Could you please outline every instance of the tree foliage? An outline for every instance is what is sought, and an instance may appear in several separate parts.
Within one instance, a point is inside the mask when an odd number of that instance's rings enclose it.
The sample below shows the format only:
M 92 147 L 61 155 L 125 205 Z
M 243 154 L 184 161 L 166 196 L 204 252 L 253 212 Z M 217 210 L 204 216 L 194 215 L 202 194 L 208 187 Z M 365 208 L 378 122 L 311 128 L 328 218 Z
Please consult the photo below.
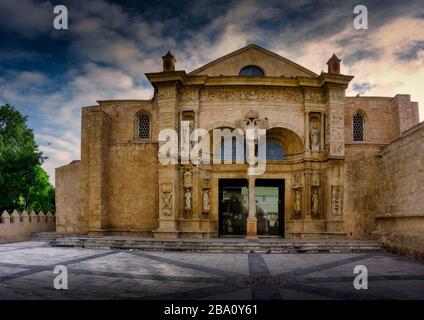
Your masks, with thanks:
M 33 131 L 27 127 L 27 118 L 10 105 L 7 104 L 0 107 L 0 212 L 6 210 L 10 212 L 14 209 L 32 211 L 49 211 L 54 212 L 54 187 L 49 183 L 48 176 L 41 166 L 44 160 L 46 159 L 38 149 L 38 145 L 35 142 Z

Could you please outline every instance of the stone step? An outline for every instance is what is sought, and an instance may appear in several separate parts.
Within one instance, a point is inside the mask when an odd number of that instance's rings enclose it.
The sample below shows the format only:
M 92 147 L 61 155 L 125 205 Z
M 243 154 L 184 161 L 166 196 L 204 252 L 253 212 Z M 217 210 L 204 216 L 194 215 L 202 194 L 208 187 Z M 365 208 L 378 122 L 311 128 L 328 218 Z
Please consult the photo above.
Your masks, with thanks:
M 271 240 L 246 241 L 245 239 L 229 240 L 191 240 L 164 240 L 145 238 L 130 238 L 106 237 L 102 238 L 74 237 L 51 237 L 45 240 L 53 247 L 73 247 L 111 249 L 152 251 L 174 251 L 197 252 L 238 252 L 242 253 L 257 252 L 287 253 L 340 252 L 373 252 L 383 250 L 382 245 L 376 242 L 366 241 L 348 240 L 344 241 L 314 240 L 279 239 L 279 241 Z

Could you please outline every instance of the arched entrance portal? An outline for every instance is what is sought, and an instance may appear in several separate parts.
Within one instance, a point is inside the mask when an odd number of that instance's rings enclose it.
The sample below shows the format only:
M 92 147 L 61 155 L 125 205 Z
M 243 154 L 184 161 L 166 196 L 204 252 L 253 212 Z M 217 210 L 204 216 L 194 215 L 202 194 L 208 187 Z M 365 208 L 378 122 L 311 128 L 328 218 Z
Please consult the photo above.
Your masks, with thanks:
M 288 128 L 274 127 L 267 130 L 266 149 L 266 155 L 255 155 L 260 159 L 266 156 L 267 167 L 271 169 L 260 176 L 248 176 L 247 171 L 248 165 L 246 161 L 246 148 L 244 140 L 237 140 L 236 137 L 228 141 L 214 141 L 212 150 L 214 154 L 219 148 L 220 152 L 221 164 L 211 166 L 211 172 L 218 183 L 217 193 L 218 207 L 218 230 L 219 236 L 239 236 L 243 237 L 270 236 L 284 237 L 285 229 L 285 208 L 291 206 L 284 201 L 292 201 L 290 194 L 285 198 L 286 180 L 292 167 L 302 160 L 304 151 L 303 140 L 294 132 Z M 224 149 L 230 152 L 225 153 Z

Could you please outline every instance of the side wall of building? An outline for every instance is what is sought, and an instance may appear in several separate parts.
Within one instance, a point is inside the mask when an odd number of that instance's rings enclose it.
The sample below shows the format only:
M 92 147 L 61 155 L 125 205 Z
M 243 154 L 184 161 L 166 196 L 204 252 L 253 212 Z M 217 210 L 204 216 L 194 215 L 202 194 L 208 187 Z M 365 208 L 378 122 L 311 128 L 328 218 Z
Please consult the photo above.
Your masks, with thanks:
M 100 103 L 101 108 L 111 119 L 111 126 L 109 140 L 109 147 L 107 167 L 107 192 L 108 224 L 107 229 L 113 230 L 114 234 L 139 236 L 144 235 L 151 236 L 158 225 L 158 188 L 157 131 L 158 112 L 150 101 L 112 101 Z M 143 141 L 139 139 L 139 132 L 138 117 L 143 114 L 150 116 L 150 139 Z
M 418 124 L 418 106 L 416 102 L 410 102 L 410 95 L 397 95 L 393 97 L 347 97 L 345 109 L 345 140 L 346 148 L 345 167 L 346 171 L 345 192 L 345 230 L 351 237 L 369 239 L 379 237 L 375 232 L 378 222 L 379 204 L 384 194 L 381 187 L 385 182 L 383 167 L 385 162 L 381 155 L 383 149 L 389 146 L 394 140 L 403 141 L 402 132 Z M 359 112 L 364 116 L 364 141 L 354 142 L 352 136 L 352 118 Z M 409 164 L 399 161 L 397 171 L 404 172 L 402 168 Z M 399 194 L 393 194 L 392 197 L 399 198 Z
M 417 254 L 424 258 L 424 203 L 423 199 L 424 181 L 424 121 L 418 125 L 404 132 L 401 138 L 395 141 L 384 149 L 382 153 L 381 164 L 381 181 L 379 185 L 379 199 L 376 220 L 376 230 L 375 235 L 389 247 L 402 251 L 407 254 Z
M 56 202 L 56 232 L 59 234 L 78 234 L 85 233 L 88 231 L 81 228 L 81 205 L 80 182 L 80 174 L 81 170 L 80 161 L 76 161 L 71 164 L 56 168 L 55 174 Z

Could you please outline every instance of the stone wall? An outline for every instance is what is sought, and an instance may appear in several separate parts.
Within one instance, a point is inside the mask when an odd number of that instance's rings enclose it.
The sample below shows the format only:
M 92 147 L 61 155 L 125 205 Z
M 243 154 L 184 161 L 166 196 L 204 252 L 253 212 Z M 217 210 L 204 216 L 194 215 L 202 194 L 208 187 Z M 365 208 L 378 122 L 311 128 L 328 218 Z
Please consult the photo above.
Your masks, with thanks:
M 352 118 L 359 110 L 364 117 L 364 142 L 359 143 L 382 144 L 386 144 L 390 143 L 401 136 L 402 132 L 419 123 L 418 110 L 418 106 L 417 102 L 411 102 L 409 95 L 398 95 L 394 97 L 346 97 L 345 114 L 345 143 L 348 144 L 352 143 Z
M 33 233 L 46 232 L 55 231 L 55 217 L 49 212 L 45 215 L 42 211 L 37 215 L 34 211 L 29 214 L 24 210 L 20 215 L 16 210 L 10 215 L 6 210 L 2 213 L 0 221 L 0 242 L 5 242 L 29 239 Z
M 345 213 L 344 226 L 349 237 L 371 239 L 376 226 L 375 219 L 378 199 L 380 179 L 380 173 L 381 159 L 378 155 L 381 147 L 372 148 L 365 146 L 347 146 L 346 152 L 345 169 L 346 174 L 345 189 Z
M 424 203 L 423 199 L 424 183 L 424 121 L 403 133 L 402 137 L 392 143 L 385 148 L 382 153 L 381 166 L 381 182 L 379 185 L 379 198 L 376 219 L 376 230 L 375 235 L 384 243 L 395 250 L 400 250 L 407 254 L 416 254 L 424 258 Z
M 56 169 L 55 175 L 56 203 L 56 224 L 57 222 L 56 231 L 60 234 L 78 234 L 87 232 L 88 231 L 81 226 L 81 204 L 80 181 L 80 174 L 81 170 L 80 161 L 75 161 L 70 164 Z

